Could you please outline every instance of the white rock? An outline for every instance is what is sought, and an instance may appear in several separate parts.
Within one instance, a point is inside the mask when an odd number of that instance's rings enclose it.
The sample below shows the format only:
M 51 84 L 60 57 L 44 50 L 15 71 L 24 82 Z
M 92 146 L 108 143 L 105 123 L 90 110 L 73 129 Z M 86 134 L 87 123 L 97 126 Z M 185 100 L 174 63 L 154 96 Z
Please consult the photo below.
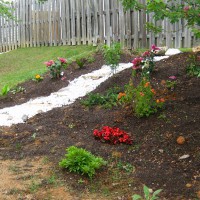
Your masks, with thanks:
M 170 48 L 166 51 L 165 55 L 167 56 L 171 56 L 176 54 L 183 53 L 178 49 Z
M 179 160 L 186 159 L 190 157 L 190 155 L 186 154 L 188 155 L 184 155 L 180 157 L 179 156 Z

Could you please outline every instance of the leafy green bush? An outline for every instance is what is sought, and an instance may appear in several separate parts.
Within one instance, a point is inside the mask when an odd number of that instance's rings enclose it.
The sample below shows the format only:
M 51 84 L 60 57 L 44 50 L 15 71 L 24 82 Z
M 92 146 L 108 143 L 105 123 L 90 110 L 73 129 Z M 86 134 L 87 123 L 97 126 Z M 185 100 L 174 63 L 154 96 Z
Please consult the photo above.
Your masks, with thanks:
M 119 64 L 121 52 L 121 48 L 120 43 L 113 43 L 110 47 L 106 45 L 104 45 L 103 49 L 103 53 L 105 61 L 107 65 L 111 65 L 110 66 L 113 71 L 114 74 L 116 71 L 116 69 Z
M 112 108 L 112 107 L 117 105 L 117 98 L 119 91 L 120 93 L 120 88 L 118 87 L 113 87 L 115 88 L 110 88 L 106 93 L 105 95 L 102 95 L 98 93 L 95 94 L 91 93 L 89 94 L 87 99 L 86 100 L 82 100 L 81 103 L 86 106 L 89 107 L 91 107 L 97 105 L 103 106 L 105 108 Z
M 94 174 L 95 174 L 95 170 L 100 168 L 101 166 L 106 164 L 106 163 L 102 158 L 94 156 L 94 155 L 87 151 L 81 148 L 78 148 L 74 146 L 72 146 L 66 149 L 67 153 L 66 155 L 65 153 L 65 158 L 60 161 L 59 164 L 62 168 L 66 168 L 69 169 L 70 172 L 73 172 L 78 173 L 83 175 L 84 174 L 88 175 L 91 179 Z

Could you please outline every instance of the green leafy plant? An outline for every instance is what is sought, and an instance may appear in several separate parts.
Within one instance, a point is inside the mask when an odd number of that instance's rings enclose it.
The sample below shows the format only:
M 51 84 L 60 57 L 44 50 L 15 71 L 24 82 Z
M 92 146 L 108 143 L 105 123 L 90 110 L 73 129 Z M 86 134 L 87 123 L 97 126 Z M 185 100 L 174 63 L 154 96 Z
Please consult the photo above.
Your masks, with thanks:
M 95 62 L 95 58 L 93 56 L 89 56 L 87 59 L 88 64 L 89 63 L 91 63 Z
M 47 67 L 50 72 L 51 78 L 60 78 L 61 76 L 61 69 L 64 68 L 67 63 L 66 59 L 63 58 L 59 58 L 55 61 L 51 60 L 44 63 Z
M 111 65 L 110 66 L 113 71 L 114 74 L 116 72 L 116 68 L 118 67 L 120 59 L 121 52 L 121 48 L 120 43 L 114 43 L 109 47 L 108 45 L 104 45 L 103 49 L 103 53 L 105 61 L 107 65 Z
M 20 93 L 20 92 L 24 93 L 26 91 L 24 87 L 21 86 L 17 86 L 13 88 L 10 92 L 13 94 Z
M 125 86 L 125 93 L 126 95 L 120 101 L 122 104 L 129 105 L 132 107 L 137 117 L 147 117 L 154 113 L 155 113 L 164 106 L 165 99 L 162 97 L 157 98 L 156 96 L 156 92 L 151 86 L 150 82 L 145 79 L 142 79 L 142 80 L 135 88 L 132 81 L 129 82 L 129 84 Z
M 69 169 L 70 172 L 73 172 L 78 173 L 83 175 L 84 174 L 88 175 L 91 179 L 94 174 L 95 174 L 95 170 L 99 169 L 102 166 L 106 164 L 106 163 L 102 158 L 94 156 L 94 155 L 87 151 L 81 148 L 78 148 L 74 146 L 72 146 L 66 149 L 67 153 L 66 155 L 65 153 L 65 158 L 60 161 L 59 164 L 60 167 Z
M 159 189 L 154 192 L 153 193 L 153 194 L 150 193 L 150 189 L 145 185 L 143 187 L 144 197 L 141 196 L 137 194 L 135 194 L 132 196 L 132 200 L 154 200 L 158 199 L 158 195 L 162 190 L 163 189 Z
M 76 62 L 79 67 L 79 69 L 83 68 L 86 61 L 86 59 L 82 58 L 78 58 L 77 57 Z
M 1 93 L 3 96 L 7 95 L 10 90 L 10 87 L 8 85 L 4 85 L 1 91 Z
M 118 94 L 120 90 L 120 88 L 118 87 L 112 87 L 114 88 L 110 88 L 105 94 L 106 95 L 102 95 L 98 93 L 92 94 L 94 93 L 90 93 L 87 97 L 87 99 L 81 101 L 81 102 L 84 106 L 91 107 L 97 105 L 103 106 L 105 108 L 112 108 L 112 107 L 117 105 L 117 100 Z
M 197 55 L 190 55 L 188 59 L 188 64 L 186 68 L 186 71 L 189 76 L 195 76 L 200 77 L 200 64 L 196 61 L 199 60 L 199 56 L 198 58 Z

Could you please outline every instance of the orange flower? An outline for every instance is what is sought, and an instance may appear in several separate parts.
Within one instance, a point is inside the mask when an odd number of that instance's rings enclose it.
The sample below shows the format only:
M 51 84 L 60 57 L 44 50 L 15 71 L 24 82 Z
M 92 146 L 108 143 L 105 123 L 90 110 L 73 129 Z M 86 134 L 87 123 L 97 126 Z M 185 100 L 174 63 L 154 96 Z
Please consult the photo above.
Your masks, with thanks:
M 146 87 L 150 86 L 150 82 L 146 82 L 144 86 L 145 87 Z
M 118 100 L 122 98 L 124 96 L 126 96 L 126 93 L 123 93 L 121 92 L 119 93 L 117 99 L 118 97 Z
M 164 100 L 166 99 L 162 98 L 161 97 L 160 102 L 164 102 L 163 103 L 166 101 Z
M 139 95 L 144 96 L 144 93 L 142 92 L 139 93 L 141 94 Z
M 155 89 L 151 89 L 151 91 L 153 94 L 157 94 L 156 93 Z
M 38 73 L 35 77 L 36 79 L 40 79 L 41 77 Z
M 158 99 L 157 98 L 156 103 L 160 103 L 160 100 Z

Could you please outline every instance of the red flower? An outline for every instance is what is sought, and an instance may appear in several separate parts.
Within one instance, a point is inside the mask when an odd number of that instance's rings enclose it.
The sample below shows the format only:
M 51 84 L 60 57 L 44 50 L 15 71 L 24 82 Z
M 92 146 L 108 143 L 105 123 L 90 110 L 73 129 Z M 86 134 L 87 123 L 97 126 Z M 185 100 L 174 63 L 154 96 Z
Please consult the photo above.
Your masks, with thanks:
M 143 60 L 143 58 L 142 57 L 138 57 L 136 58 L 132 61 L 133 67 L 131 67 L 135 70 L 139 68 L 141 64 L 141 63 Z
M 152 52 L 153 51 L 160 50 L 160 48 L 158 48 L 154 43 L 151 47 Z
M 112 128 L 108 126 L 104 126 L 101 131 L 98 131 L 96 128 L 93 132 L 94 137 L 101 140 L 102 141 L 110 142 L 110 143 L 114 144 L 121 143 L 132 144 L 132 140 L 131 140 L 129 135 L 124 131 L 120 130 L 119 128 L 115 127 Z

